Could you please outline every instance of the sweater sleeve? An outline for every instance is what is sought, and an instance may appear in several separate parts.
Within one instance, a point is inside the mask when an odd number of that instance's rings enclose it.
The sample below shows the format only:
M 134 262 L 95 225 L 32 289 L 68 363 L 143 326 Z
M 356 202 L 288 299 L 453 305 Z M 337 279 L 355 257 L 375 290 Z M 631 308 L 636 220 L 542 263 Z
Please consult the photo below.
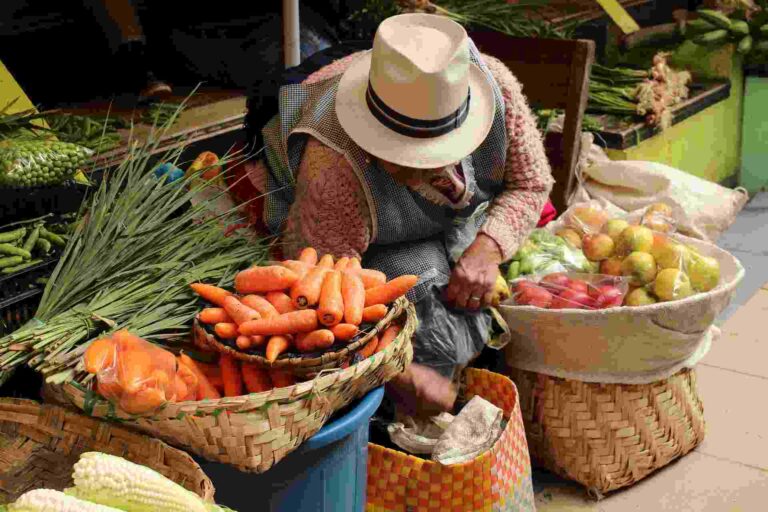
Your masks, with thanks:
M 485 62 L 500 87 L 505 104 L 505 117 L 508 141 L 504 177 L 504 190 L 493 201 L 488 211 L 488 218 L 479 231 L 495 240 L 499 246 L 505 261 L 510 259 L 530 233 L 536 226 L 554 183 L 542 140 L 533 114 L 523 94 L 521 85 L 508 68 L 500 61 L 492 57 L 483 55 Z
M 311 137 L 307 142 L 297 176 L 295 200 L 290 209 L 283 231 L 284 253 L 289 257 L 296 257 L 302 248 L 310 246 L 315 248 L 320 255 L 330 253 L 337 257 L 361 257 L 369 245 L 372 227 L 372 221 L 361 185 L 351 166 L 343 156 Z

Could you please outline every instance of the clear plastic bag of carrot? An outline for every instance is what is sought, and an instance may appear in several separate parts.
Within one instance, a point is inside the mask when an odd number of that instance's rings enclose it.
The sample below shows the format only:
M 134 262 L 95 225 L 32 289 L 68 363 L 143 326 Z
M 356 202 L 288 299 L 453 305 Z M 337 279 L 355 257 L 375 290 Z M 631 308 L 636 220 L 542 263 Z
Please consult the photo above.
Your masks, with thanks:
M 211 285 L 195 283 L 190 286 L 210 306 L 201 310 L 197 317 L 198 321 L 221 340 L 242 351 L 263 350 L 268 361 L 273 362 L 283 354 L 292 352 L 303 353 L 323 352 L 333 346 L 347 344 L 361 334 L 364 326 L 377 323 L 386 317 L 390 305 L 411 290 L 418 283 L 418 275 L 403 275 L 387 281 L 387 276 L 376 270 L 363 268 L 358 258 L 345 256 L 335 258 L 329 254 L 319 255 L 314 248 L 305 248 L 297 258 L 249 268 L 235 275 L 234 290 L 227 290 Z

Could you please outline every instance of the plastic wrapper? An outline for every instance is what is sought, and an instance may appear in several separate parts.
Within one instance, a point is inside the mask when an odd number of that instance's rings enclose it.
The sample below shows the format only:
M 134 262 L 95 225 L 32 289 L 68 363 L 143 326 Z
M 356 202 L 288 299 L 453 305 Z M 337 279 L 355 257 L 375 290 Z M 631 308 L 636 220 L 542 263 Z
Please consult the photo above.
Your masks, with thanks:
M 507 305 L 532 306 L 544 309 L 576 309 L 597 310 L 621 306 L 629 289 L 629 281 L 628 277 L 593 274 L 565 273 L 554 273 L 545 275 L 534 276 L 518 279 L 512 283 L 512 296 Z
M 142 339 L 125 330 L 115 331 L 111 337 L 98 339 L 91 343 L 84 355 L 83 362 L 87 371 L 96 377 L 96 392 L 127 413 L 139 415 L 151 413 L 169 402 L 185 397 L 188 393 L 187 386 L 182 375 L 177 375 L 177 361 L 173 354 Z
M 513 257 L 511 261 L 505 270 L 505 274 L 508 281 L 512 281 L 522 275 L 541 274 L 546 274 L 558 272 L 591 272 L 596 269 L 585 257 L 581 249 L 570 244 L 563 238 L 556 236 L 544 229 L 536 229 L 531 234 L 528 239 Z
M 85 165 L 92 154 L 92 150 L 70 143 L 51 140 L 33 139 L 10 140 L 0 143 L 0 187 L 29 187 L 59 185 L 73 178 L 76 172 Z

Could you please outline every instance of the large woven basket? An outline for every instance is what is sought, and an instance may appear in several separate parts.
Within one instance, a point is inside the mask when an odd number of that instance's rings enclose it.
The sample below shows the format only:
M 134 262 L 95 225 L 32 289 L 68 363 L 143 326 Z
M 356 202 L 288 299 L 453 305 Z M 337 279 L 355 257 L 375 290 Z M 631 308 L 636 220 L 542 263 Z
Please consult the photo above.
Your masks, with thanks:
M 502 409 L 507 424 L 501 436 L 491 449 L 468 462 L 447 466 L 374 444 L 369 444 L 366 511 L 371 512 L 489 512 L 493 511 L 514 512 L 535 512 L 530 461 L 516 387 L 510 379 L 497 373 L 469 368 L 464 373 L 463 396 L 468 400 L 477 394 Z
M 118 456 L 153 469 L 209 501 L 213 499 L 214 487 L 197 463 L 187 454 L 156 439 L 129 431 L 57 406 L 48 404 L 42 405 L 30 400 L 10 399 L 0 399 L 0 503 L 10 503 L 27 491 L 38 488 L 62 490 L 72 485 L 72 467 L 82 453 L 89 451 L 98 451 Z
M 631 485 L 694 449 L 704 439 L 705 429 L 702 404 L 696 390 L 694 371 L 689 369 L 681 371 L 669 378 L 649 384 L 603 384 L 575 381 L 514 369 L 510 373 L 518 387 L 523 418 L 530 451 L 534 463 L 585 486 L 594 497 Z
M 417 326 L 416 314 L 413 305 L 408 304 L 393 321 L 403 326 L 402 331 L 386 349 L 347 368 L 320 372 L 313 380 L 266 392 L 234 397 L 194 402 L 170 403 L 152 416 L 138 417 L 124 413 L 94 393 L 74 383 L 47 388 L 47 397 L 57 401 L 70 402 L 92 416 L 120 421 L 124 424 L 155 436 L 209 460 L 232 465 L 243 471 L 260 473 L 267 470 L 319 430 L 333 413 L 402 372 L 412 359 L 411 338 Z

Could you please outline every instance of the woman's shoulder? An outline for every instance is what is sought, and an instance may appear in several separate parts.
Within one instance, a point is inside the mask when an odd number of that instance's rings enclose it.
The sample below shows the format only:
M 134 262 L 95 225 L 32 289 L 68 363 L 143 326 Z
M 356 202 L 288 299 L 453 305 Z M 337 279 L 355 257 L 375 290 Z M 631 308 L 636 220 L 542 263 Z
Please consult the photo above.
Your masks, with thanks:
M 503 91 L 507 91 L 511 93 L 520 93 L 522 88 L 520 83 L 517 78 L 507 66 L 500 60 L 484 53 L 481 56 L 486 66 L 496 81 L 499 86 Z
M 321 68 L 307 77 L 303 83 L 306 84 L 312 84 L 334 77 L 343 73 L 356 58 L 366 52 L 362 51 L 359 51 L 337 60 Z

